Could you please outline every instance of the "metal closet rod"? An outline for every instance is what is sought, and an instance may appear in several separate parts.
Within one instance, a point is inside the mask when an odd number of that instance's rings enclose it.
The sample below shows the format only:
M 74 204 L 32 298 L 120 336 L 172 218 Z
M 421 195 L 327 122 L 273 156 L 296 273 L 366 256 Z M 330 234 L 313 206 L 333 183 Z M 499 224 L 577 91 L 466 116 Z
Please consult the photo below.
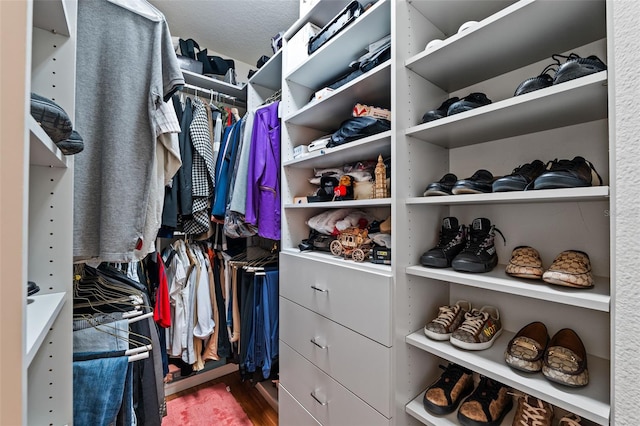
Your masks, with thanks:
M 244 102 L 233 96 L 215 91 L 210 89 L 204 88 L 190 84 L 186 83 L 183 85 L 183 89 L 189 89 L 195 92 L 203 92 L 209 95 L 218 96 L 228 99 L 232 101 L 234 105 L 241 106 L 245 105 Z

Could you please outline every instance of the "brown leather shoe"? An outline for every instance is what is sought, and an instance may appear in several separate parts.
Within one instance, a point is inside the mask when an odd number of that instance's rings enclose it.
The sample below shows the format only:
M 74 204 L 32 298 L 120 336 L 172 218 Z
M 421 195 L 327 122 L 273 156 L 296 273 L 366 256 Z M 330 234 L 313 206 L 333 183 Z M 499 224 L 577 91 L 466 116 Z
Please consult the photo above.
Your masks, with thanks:
M 543 274 L 542 279 L 546 282 L 553 284 L 577 288 L 590 288 L 594 286 L 592 274 L 592 270 L 589 257 L 585 252 L 574 250 L 568 250 L 560 253 L 546 272 Z
M 528 246 L 517 246 L 513 251 L 510 260 L 505 269 L 505 272 L 510 275 L 521 278 L 534 279 L 541 279 L 544 271 L 540 255 L 536 249 Z
M 537 372 L 542 369 L 543 357 L 547 346 L 550 340 L 546 326 L 541 322 L 532 322 L 522 328 L 510 341 L 505 352 L 505 360 L 508 365 L 515 369 L 527 372 Z
M 550 341 L 544 356 L 544 360 L 542 368 L 542 372 L 548 380 L 571 387 L 582 387 L 587 385 L 589 381 L 589 376 L 587 366 L 587 357 L 586 350 L 580 338 L 575 331 L 565 328 L 557 332 Z

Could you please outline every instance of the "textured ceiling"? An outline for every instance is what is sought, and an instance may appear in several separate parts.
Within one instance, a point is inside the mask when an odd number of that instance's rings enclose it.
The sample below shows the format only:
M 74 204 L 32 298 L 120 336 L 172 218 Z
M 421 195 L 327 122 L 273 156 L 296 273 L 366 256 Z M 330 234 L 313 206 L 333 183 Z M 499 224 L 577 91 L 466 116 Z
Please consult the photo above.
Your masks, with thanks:
M 192 38 L 202 46 L 226 56 L 254 66 L 262 55 L 273 56 L 270 42 L 271 38 L 280 31 L 285 31 L 298 19 L 299 7 L 299 0 L 149 0 L 152 4 L 165 14 L 172 35 L 185 39 Z

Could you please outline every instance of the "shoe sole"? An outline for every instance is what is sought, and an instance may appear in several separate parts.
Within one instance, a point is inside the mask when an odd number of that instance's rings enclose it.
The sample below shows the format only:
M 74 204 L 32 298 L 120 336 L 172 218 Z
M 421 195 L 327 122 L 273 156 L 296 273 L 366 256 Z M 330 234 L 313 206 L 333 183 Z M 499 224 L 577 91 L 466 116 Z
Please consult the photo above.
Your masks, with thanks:
M 509 264 L 505 269 L 505 271 L 508 275 L 513 276 L 519 278 L 534 279 L 538 280 L 542 278 L 544 272 L 542 268 L 531 267 L 521 266 L 513 266 Z
M 484 350 L 490 348 L 497 339 L 502 333 L 502 329 L 499 329 L 490 341 L 478 343 L 470 343 L 459 340 L 452 337 L 450 339 L 450 343 L 455 346 L 463 349 L 475 351 L 478 350 Z
M 425 335 L 433 340 L 440 341 L 445 341 L 450 340 L 450 338 L 452 333 L 442 334 L 436 333 L 429 330 L 428 330 L 425 325 L 424 329 L 424 333 Z
M 524 191 L 527 185 L 525 182 L 521 182 L 505 181 L 501 182 L 497 181 L 499 182 L 494 182 L 492 188 L 493 192 L 498 192 L 519 191 Z
M 588 285 L 578 285 L 566 280 L 547 277 L 544 277 L 543 280 L 544 282 L 552 284 L 557 285 L 568 287 L 586 289 L 595 287 L 594 286 L 594 284 Z
M 486 190 L 477 189 L 465 187 L 461 187 L 459 188 L 455 188 L 452 190 L 452 194 L 456 195 L 463 194 L 476 194 L 491 193 L 492 191 L 490 187 L 488 190 Z
M 452 195 L 451 192 L 447 192 L 443 190 L 437 190 L 433 189 L 435 190 L 427 190 L 422 194 L 425 196 L 435 196 L 448 195 Z
M 499 426 L 502 422 L 507 413 L 513 408 L 513 402 L 511 398 L 509 398 L 506 405 L 499 418 L 492 422 L 488 422 L 476 421 L 465 416 L 458 410 L 457 418 L 461 425 L 466 426 Z
M 591 183 L 573 177 L 567 176 L 556 175 L 552 176 L 542 176 L 538 178 L 534 182 L 534 189 L 553 189 L 564 188 L 587 187 L 591 186 Z
M 497 258 L 489 263 L 477 263 L 460 260 L 456 261 L 455 258 L 452 262 L 452 266 L 454 270 L 460 272 L 481 273 L 488 272 L 495 268 L 498 262 Z
M 457 401 L 447 406 L 440 406 L 433 403 L 424 397 L 423 398 L 423 405 L 426 411 L 436 415 L 444 415 L 449 414 L 456 410 L 461 402 L 469 395 L 473 392 L 473 386 L 462 392 L 459 397 Z
M 31 98 L 30 112 L 33 117 L 41 126 L 54 143 L 57 143 L 66 139 L 71 135 L 72 129 L 72 124 L 65 111 L 61 108 L 49 102 L 43 101 L 35 98 Z
M 446 268 L 450 266 L 450 262 L 446 259 L 437 258 L 421 256 L 420 261 L 421 265 L 426 267 L 441 268 Z
M 73 155 L 83 151 L 84 147 L 83 141 L 74 141 L 69 139 L 56 143 L 56 145 L 61 151 L 65 155 Z

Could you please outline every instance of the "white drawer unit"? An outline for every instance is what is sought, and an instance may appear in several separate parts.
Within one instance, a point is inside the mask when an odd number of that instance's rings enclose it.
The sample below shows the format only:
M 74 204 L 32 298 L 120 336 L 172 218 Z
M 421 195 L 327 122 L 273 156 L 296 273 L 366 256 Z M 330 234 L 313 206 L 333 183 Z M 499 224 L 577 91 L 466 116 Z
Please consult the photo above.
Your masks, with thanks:
M 378 412 L 339 383 L 330 377 L 287 345 L 281 342 L 280 347 L 280 364 L 287 367 L 280 372 L 280 382 L 301 405 L 316 419 L 323 425 L 332 426 L 363 426 L 390 425 L 390 420 Z
M 278 392 L 278 409 L 279 407 L 278 424 L 281 426 L 318 426 L 320 425 L 302 405 L 292 397 L 290 393 L 280 384 Z
M 342 326 L 284 298 L 280 298 L 280 339 L 310 361 L 316 366 L 364 400 L 387 417 L 391 417 L 391 349 Z
M 329 262 L 307 259 L 284 253 L 280 257 L 281 283 L 281 295 L 321 315 L 333 320 L 386 346 L 391 346 L 391 276 L 344 266 L 338 266 Z

